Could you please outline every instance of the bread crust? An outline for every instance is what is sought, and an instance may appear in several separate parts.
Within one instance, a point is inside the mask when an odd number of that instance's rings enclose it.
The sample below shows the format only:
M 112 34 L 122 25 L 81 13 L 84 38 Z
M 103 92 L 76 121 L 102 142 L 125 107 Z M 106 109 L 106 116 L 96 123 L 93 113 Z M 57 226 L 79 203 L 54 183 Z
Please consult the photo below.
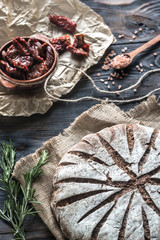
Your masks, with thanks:
M 95 134 L 91 134 L 86 136 L 77 144 L 70 149 L 63 157 L 60 162 L 53 180 L 54 191 L 52 197 L 51 206 L 63 233 L 69 240 L 136 240 L 149 239 L 160 240 L 160 135 L 158 130 L 135 124 L 121 124 L 106 128 Z

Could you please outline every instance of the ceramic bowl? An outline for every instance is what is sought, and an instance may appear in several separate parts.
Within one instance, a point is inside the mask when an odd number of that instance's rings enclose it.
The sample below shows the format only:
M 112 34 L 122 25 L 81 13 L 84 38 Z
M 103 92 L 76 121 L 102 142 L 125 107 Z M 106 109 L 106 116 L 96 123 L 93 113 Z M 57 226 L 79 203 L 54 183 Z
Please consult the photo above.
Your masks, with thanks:
M 35 35 L 37 36 L 33 36 L 21 37 L 24 38 L 26 40 L 32 37 L 36 38 L 38 40 L 42 43 L 46 43 L 45 42 L 52 48 L 54 55 L 54 60 L 52 65 L 50 69 L 46 73 L 39 77 L 33 79 L 25 80 L 16 79 L 9 76 L 0 68 L 0 81 L 1 85 L 9 90 L 22 89 L 34 89 L 43 85 L 47 76 L 53 71 L 56 65 L 57 59 L 57 55 L 56 51 L 52 45 L 50 44 L 49 40 L 46 36 L 40 35 Z M 3 45 L 0 49 L 0 59 L 2 59 L 2 51 L 7 49 L 12 43 L 12 40 Z M 14 81 L 14 83 L 12 82 L 7 81 L 6 78 L 10 80 L 10 81 Z M 21 85 L 21 83 L 26 83 L 26 85 Z M 28 84 L 32 83 L 31 84 L 31 85 Z

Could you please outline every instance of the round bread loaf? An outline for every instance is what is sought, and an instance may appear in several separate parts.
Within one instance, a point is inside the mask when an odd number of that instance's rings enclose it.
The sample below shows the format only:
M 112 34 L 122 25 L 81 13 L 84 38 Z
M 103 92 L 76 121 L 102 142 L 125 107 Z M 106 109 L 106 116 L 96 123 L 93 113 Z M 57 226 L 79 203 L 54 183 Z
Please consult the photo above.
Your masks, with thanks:
M 60 162 L 54 177 L 54 191 L 52 197 L 51 204 L 57 220 L 65 237 L 70 240 L 160 240 L 160 136 L 159 131 L 151 128 L 138 125 L 122 124 L 106 128 L 95 134 L 86 135 L 82 140 L 66 153 Z

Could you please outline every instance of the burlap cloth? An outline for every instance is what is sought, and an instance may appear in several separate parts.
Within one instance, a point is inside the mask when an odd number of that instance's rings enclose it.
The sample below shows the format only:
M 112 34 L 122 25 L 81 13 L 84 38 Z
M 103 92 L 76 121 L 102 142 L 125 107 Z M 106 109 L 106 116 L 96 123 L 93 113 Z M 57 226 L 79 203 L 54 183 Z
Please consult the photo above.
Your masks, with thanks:
M 151 96 L 148 100 L 143 102 L 137 106 L 133 109 L 126 113 L 120 110 L 120 108 L 113 104 L 108 104 L 106 100 L 100 104 L 96 105 L 80 115 L 70 126 L 57 136 L 50 139 L 40 148 L 34 153 L 27 156 L 19 160 L 16 165 L 14 171 L 14 177 L 18 180 L 23 184 L 24 182 L 22 173 L 26 172 L 28 169 L 36 164 L 41 154 L 42 150 L 46 149 L 51 156 L 48 163 L 44 168 L 44 176 L 40 178 L 35 182 L 33 187 L 36 189 L 37 200 L 41 202 L 40 204 L 34 206 L 36 210 L 40 211 L 39 215 L 48 227 L 53 234 L 57 240 L 62 240 L 64 238 L 58 225 L 57 224 L 52 212 L 50 205 L 51 195 L 53 191 L 52 185 L 52 181 L 54 173 L 58 163 L 66 151 L 67 151 L 75 144 L 85 135 L 90 133 L 94 133 L 106 127 L 109 127 L 113 125 L 124 123 L 138 123 L 147 126 L 160 129 L 160 106 L 156 100 L 155 96 Z

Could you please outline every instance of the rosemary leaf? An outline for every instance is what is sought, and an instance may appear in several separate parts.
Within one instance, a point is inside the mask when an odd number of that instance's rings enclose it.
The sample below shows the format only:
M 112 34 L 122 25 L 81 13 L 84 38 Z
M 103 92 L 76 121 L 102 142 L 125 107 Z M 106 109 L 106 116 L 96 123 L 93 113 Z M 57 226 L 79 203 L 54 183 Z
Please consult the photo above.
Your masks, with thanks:
M 31 205 L 31 203 L 40 203 L 34 199 L 35 189 L 31 188 L 33 183 L 38 177 L 43 175 L 42 167 L 47 163 L 48 155 L 46 151 L 43 151 L 41 156 L 36 166 L 29 169 L 29 171 L 23 174 L 25 183 L 23 186 L 12 177 L 12 173 L 16 162 L 15 158 L 16 152 L 12 143 L 1 142 L 2 148 L 0 165 L 2 172 L 0 175 L 0 182 L 4 185 L 0 189 L 1 190 L 5 191 L 6 195 L 6 201 L 5 199 L 3 210 L 0 210 L 0 217 L 11 225 L 15 240 L 25 240 L 25 234 L 23 225 L 25 217 L 28 215 L 33 215 L 37 213 Z M 19 195 L 22 191 L 22 201 L 19 200 Z

